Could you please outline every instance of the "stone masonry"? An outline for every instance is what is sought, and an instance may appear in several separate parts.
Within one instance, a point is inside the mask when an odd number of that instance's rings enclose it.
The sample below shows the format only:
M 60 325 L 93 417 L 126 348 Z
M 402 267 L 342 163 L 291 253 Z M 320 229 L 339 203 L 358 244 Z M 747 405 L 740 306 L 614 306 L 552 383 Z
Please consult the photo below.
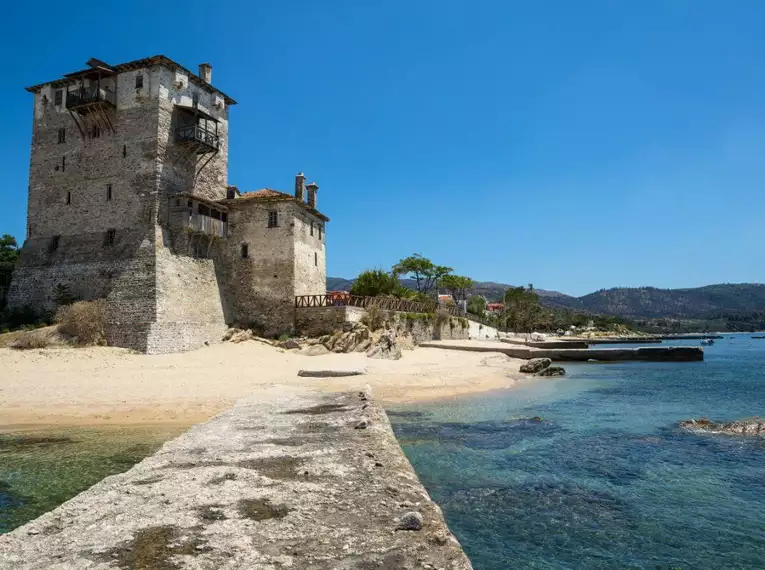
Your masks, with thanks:
M 55 287 L 65 284 L 79 299 L 107 299 L 107 334 L 110 344 L 151 352 L 185 350 L 218 340 L 226 326 L 240 323 L 259 327 L 264 334 L 288 333 L 294 326 L 294 296 L 325 293 L 325 216 L 316 209 L 317 186 L 298 174 L 294 195 L 270 190 L 242 193 L 228 184 L 228 109 L 237 102 L 211 85 L 211 66 L 202 63 L 196 75 L 163 55 L 116 65 L 91 58 L 84 70 L 27 89 L 35 96 L 31 153 L 27 237 L 7 295 L 10 309 L 30 305 L 39 311 L 55 311 Z

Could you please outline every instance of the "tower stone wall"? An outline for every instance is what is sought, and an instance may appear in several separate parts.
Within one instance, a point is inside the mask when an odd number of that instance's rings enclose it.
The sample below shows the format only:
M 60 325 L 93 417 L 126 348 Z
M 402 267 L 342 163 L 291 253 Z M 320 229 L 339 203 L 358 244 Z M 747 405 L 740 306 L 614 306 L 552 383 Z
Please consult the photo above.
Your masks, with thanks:
M 207 65 L 201 78 L 161 55 L 112 67 L 97 60 L 80 76 L 70 76 L 28 89 L 35 95 L 29 186 L 28 234 L 7 295 L 10 309 L 31 305 L 39 310 L 54 311 L 56 285 L 66 285 L 80 300 L 106 298 L 108 343 L 150 352 L 185 350 L 218 340 L 227 324 L 256 325 L 266 334 L 280 334 L 294 328 L 294 295 L 325 293 L 325 223 L 328 219 L 304 201 L 302 178 L 298 197 L 272 191 L 263 199 L 258 191 L 232 200 L 228 195 L 228 110 L 235 102 L 209 84 L 211 69 Z M 104 90 L 110 103 L 83 118 L 67 104 L 67 91 L 74 87 L 89 92 Z M 194 125 L 215 126 L 214 150 L 179 136 L 192 117 Z

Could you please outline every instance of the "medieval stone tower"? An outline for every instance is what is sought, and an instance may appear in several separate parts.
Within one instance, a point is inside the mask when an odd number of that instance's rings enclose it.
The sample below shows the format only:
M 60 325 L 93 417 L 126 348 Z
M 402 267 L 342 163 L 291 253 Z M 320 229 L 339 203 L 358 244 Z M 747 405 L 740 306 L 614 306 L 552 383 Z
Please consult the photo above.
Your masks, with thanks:
M 197 75 L 161 55 L 114 66 L 92 58 L 83 71 L 66 74 L 60 79 L 28 88 L 35 96 L 30 174 L 27 237 L 8 294 L 9 308 L 25 306 L 54 311 L 56 286 L 65 284 L 79 299 L 107 299 L 107 333 L 110 344 L 152 352 L 185 350 L 219 339 L 227 323 L 260 327 L 266 335 L 289 331 L 294 323 L 294 296 L 325 292 L 325 217 L 316 208 L 318 186 L 297 175 L 294 196 L 268 189 L 243 194 L 228 184 L 228 118 L 235 101 L 211 85 L 211 65 L 201 64 Z

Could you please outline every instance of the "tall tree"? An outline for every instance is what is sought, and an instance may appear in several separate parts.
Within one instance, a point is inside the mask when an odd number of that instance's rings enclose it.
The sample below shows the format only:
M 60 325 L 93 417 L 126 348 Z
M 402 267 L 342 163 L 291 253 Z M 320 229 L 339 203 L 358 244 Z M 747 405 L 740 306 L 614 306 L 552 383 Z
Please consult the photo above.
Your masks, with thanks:
M 415 253 L 411 256 L 400 260 L 392 269 L 393 273 L 399 276 L 404 277 L 408 276 L 415 280 L 418 293 L 428 294 L 441 279 L 452 272 L 452 268 L 436 265 L 430 260 L 424 257 L 420 254 Z
M 531 284 L 526 288 L 522 287 L 516 287 L 509 289 L 505 292 L 504 299 L 505 309 L 504 307 L 503 319 L 508 329 L 522 333 L 530 333 L 539 323 L 541 319 L 543 311 L 539 303 L 539 297 Z
M 5 234 L 0 237 L 0 287 L 8 284 L 14 267 L 19 257 L 19 248 L 15 237 Z
M 438 286 L 448 290 L 452 297 L 455 303 L 467 299 L 467 289 L 472 288 L 474 284 L 473 280 L 468 277 L 449 274 L 442 277 L 439 282 Z
M 350 293 L 354 295 L 366 296 L 392 295 L 400 286 L 399 282 L 396 276 L 381 269 L 365 270 L 358 275 L 350 289 Z
M 468 299 L 467 306 L 467 311 L 472 314 L 482 317 L 485 315 L 486 305 L 486 300 L 483 296 L 479 295 L 473 295 Z

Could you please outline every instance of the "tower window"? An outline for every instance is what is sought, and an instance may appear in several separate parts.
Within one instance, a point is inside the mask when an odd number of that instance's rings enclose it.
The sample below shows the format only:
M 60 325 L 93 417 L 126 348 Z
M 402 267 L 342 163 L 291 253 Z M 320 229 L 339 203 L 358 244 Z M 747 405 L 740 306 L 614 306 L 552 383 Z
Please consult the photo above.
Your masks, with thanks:
M 112 198 L 112 184 L 107 184 L 106 187 L 106 198 L 107 200 L 111 200 Z
M 54 103 L 57 107 L 58 106 L 62 105 L 63 101 L 63 90 L 56 90 L 54 93 Z
M 278 212 L 274 210 L 272 210 L 268 212 L 268 227 L 271 228 L 278 227 Z
M 143 74 L 139 74 L 135 76 L 135 89 L 139 89 L 143 88 Z
M 126 157 L 127 153 L 126 145 L 123 145 L 123 149 L 122 154 L 124 159 Z
M 248 248 L 248 244 L 244 243 L 246 244 L 241 244 L 241 257 L 244 258 L 248 258 L 249 256 Z
M 67 191 L 66 200 L 66 204 L 69 205 L 71 204 L 71 192 L 69 191 Z
M 49 252 L 53 252 L 57 250 L 59 246 L 60 239 L 60 235 L 56 235 L 51 238 L 51 240 L 49 244 Z
M 114 229 L 108 229 L 105 235 L 104 244 L 106 246 L 110 246 L 114 245 L 116 236 L 116 230 Z
M 314 254 L 314 258 L 315 266 L 318 266 L 318 255 L 316 251 Z
M 322 226 L 319 226 L 318 229 L 318 238 L 320 242 L 322 239 Z
M 66 163 L 66 157 L 64 156 L 62 156 L 62 161 L 61 168 L 62 172 L 65 171 Z
M 99 138 L 101 133 L 100 127 L 96 124 L 97 125 L 93 125 L 92 132 L 92 138 Z
M 315 223 L 311 222 L 310 227 L 310 235 L 313 236 L 314 234 L 314 224 Z
M 58 131 L 58 144 L 65 143 L 66 135 L 66 129 L 64 128 L 59 128 Z

